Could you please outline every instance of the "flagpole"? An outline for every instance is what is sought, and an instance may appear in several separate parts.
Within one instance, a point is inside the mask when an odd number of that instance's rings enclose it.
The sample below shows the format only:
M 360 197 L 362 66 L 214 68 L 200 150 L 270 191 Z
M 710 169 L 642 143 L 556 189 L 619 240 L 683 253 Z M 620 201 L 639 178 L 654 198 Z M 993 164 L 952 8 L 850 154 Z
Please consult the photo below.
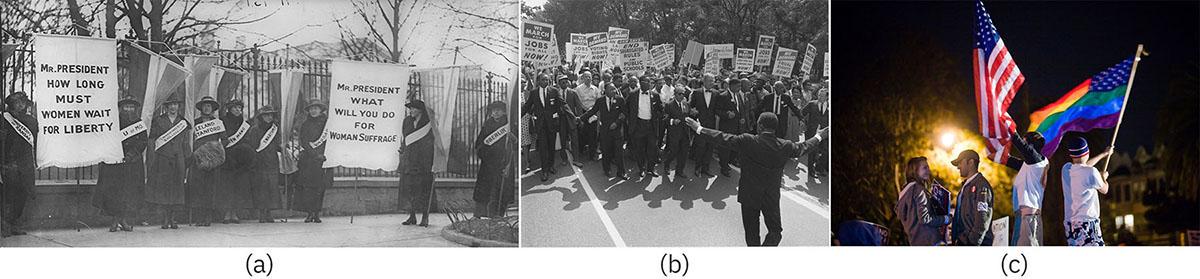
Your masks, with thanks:
M 1115 147 L 1116 140 L 1123 118 L 1134 80 L 1138 64 L 1141 58 L 1145 52 L 1143 44 L 1138 44 L 1137 50 L 1132 65 L 1128 83 L 1127 84 L 1122 105 L 1110 144 L 1109 147 Z M 1103 168 L 1106 172 L 1111 158 L 1111 154 L 1104 159 Z

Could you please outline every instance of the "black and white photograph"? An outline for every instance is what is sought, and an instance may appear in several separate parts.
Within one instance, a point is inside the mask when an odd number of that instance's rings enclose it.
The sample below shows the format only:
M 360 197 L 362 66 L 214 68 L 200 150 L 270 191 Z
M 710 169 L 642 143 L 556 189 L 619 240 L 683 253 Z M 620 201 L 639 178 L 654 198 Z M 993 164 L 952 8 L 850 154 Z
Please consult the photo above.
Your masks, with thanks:
M 517 174 L 516 124 L 518 75 L 518 3 L 514 1 L 415 0 L 207 1 L 173 0 L 106 1 L 102 0 L 20 0 L 3 2 L 3 122 L 0 126 L 3 202 L 2 247 L 518 247 Z
M 829 211 L 829 47 L 828 3 L 824 1 L 625 1 L 615 0 L 591 1 L 548 0 L 522 2 L 521 164 L 522 242 L 526 247 L 828 246 Z

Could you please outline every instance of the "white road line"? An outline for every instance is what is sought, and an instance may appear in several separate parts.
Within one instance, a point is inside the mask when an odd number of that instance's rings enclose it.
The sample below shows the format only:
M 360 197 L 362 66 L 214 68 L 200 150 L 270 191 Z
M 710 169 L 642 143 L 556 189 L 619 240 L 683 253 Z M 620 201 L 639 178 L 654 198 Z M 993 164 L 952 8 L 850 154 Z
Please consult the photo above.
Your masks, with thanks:
M 829 210 L 823 208 L 809 200 L 805 199 L 801 197 L 796 194 L 781 188 L 781 194 L 791 200 L 811 210 L 826 219 L 831 219 Z
M 574 172 L 577 179 L 580 183 L 590 200 L 590 203 L 600 218 L 613 242 L 616 247 L 627 247 L 623 239 L 615 227 L 613 223 L 593 191 L 590 185 L 582 174 L 582 171 L 572 163 L 569 163 L 569 165 Z M 569 153 L 568 156 L 569 160 L 573 163 L 573 158 Z

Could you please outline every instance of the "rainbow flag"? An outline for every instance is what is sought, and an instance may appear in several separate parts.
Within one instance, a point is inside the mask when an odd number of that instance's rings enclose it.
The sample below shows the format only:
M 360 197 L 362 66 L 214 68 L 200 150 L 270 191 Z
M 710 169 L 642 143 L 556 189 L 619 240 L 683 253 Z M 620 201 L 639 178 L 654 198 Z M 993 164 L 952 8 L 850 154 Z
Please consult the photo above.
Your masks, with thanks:
M 1051 157 L 1055 152 L 1063 135 L 1069 132 L 1085 132 L 1093 129 L 1114 127 L 1118 121 L 1123 106 L 1128 85 L 1133 58 L 1129 58 L 1081 83 L 1058 100 L 1030 114 L 1030 131 L 1040 132 L 1048 141 L 1041 151 L 1046 157 Z

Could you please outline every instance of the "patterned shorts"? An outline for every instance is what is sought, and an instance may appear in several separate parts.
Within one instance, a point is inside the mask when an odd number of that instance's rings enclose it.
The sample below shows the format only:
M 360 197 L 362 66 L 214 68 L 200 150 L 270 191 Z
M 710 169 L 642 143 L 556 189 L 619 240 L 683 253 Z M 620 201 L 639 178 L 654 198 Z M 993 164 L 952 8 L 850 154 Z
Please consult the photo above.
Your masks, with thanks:
M 1105 246 L 1105 244 L 1101 234 L 1100 225 L 1098 220 L 1092 220 L 1090 221 L 1077 222 L 1075 221 L 1069 221 L 1065 223 L 1067 234 L 1067 242 L 1069 246 Z

